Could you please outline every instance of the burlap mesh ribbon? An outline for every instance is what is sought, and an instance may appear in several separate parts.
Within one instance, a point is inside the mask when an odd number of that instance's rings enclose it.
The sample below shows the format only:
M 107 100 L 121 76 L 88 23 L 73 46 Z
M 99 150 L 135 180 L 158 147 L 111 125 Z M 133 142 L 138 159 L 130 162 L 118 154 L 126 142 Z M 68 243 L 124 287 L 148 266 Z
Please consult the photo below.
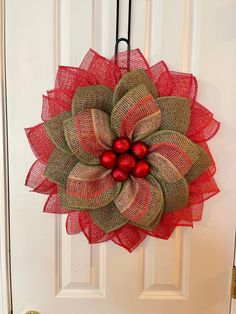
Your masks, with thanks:
M 195 78 L 189 74 L 170 72 L 163 61 L 150 67 L 139 50 L 130 51 L 130 72 L 124 71 L 124 64 L 127 56 L 125 52 L 118 54 L 116 59 L 109 60 L 90 50 L 79 68 L 59 67 L 54 91 L 49 91 L 43 100 L 42 124 L 25 130 L 37 160 L 31 168 L 25 183 L 39 193 L 50 194 L 43 211 L 53 213 L 67 213 L 67 233 L 74 234 L 83 231 L 90 243 L 97 243 L 111 239 L 116 243 L 131 251 L 148 235 L 167 239 L 177 225 L 192 225 L 192 221 L 201 219 L 203 201 L 219 191 L 213 177 L 216 168 L 213 159 L 205 142 L 217 132 L 219 125 L 211 113 L 195 101 L 197 84 Z M 151 167 L 149 176 L 139 179 L 131 174 L 123 184 L 114 180 L 110 169 L 106 169 L 100 165 L 100 157 L 103 151 L 111 149 L 113 140 L 121 136 L 129 137 L 130 142 L 141 141 L 147 145 L 149 150 L 146 159 Z

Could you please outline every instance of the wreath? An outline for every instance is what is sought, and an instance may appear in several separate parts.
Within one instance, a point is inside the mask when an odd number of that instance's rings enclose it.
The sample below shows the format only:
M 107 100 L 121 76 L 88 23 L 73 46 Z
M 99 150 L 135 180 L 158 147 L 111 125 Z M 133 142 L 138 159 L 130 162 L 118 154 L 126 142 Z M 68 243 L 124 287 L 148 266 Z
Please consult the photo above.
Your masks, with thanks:
M 135 248 L 144 240 L 147 235 L 168 240 L 176 226 L 192 226 L 193 222 L 201 219 L 204 201 L 219 192 L 218 188 L 213 177 L 216 169 L 215 164 L 206 142 L 219 130 L 219 124 L 208 110 L 196 101 L 197 87 L 196 78 L 191 74 L 169 71 L 163 60 L 151 67 L 138 49 L 119 53 L 109 60 L 90 49 L 79 68 L 59 66 L 54 89 L 49 91 L 43 97 L 42 116 L 43 123 L 26 129 L 28 140 L 37 159 L 30 169 L 25 184 L 36 192 L 49 195 L 44 208 L 44 213 L 67 214 L 66 229 L 68 234 L 76 234 L 82 231 L 91 244 L 111 240 L 131 252 Z

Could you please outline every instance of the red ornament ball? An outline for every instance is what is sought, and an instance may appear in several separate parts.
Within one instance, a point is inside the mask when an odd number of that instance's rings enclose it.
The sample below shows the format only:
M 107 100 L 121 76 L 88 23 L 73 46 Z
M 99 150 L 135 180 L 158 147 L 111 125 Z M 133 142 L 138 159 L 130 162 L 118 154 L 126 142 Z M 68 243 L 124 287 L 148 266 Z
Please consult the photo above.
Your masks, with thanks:
M 128 178 L 128 174 L 120 169 L 119 168 L 115 168 L 112 172 L 112 177 L 113 177 L 115 181 L 123 182 L 127 180 Z
M 116 138 L 113 142 L 113 146 L 112 147 L 115 152 L 120 154 L 123 153 L 127 153 L 131 146 L 130 140 L 126 137 L 118 137 L 120 138 Z
M 142 178 L 146 176 L 147 176 L 150 171 L 150 165 L 144 160 L 139 160 L 136 164 L 132 172 L 132 173 L 135 177 Z
M 135 158 L 132 154 L 126 153 L 119 156 L 117 161 L 117 165 L 119 169 L 127 173 L 131 171 L 135 166 L 136 162 Z
M 109 169 L 113 168 L 116 164 L 116 154 L 111 150 L 106 150 L 101 154 L 100 158 L 100 162 L 102 166 Z
M 137 158 L 141 159 L 145 157 L 148 153 L 148 148 L 146 144 L 140 141 L 138 141 L 132 144 L 132 149 L 131 147 L 132 152 Z

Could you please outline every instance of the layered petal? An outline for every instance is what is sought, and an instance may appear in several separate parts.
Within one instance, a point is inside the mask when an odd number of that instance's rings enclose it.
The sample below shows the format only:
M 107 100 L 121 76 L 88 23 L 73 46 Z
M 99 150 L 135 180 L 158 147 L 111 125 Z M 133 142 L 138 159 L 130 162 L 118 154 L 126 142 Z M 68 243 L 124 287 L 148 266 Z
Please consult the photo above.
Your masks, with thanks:
M 189 188 L 187 182 L 184 177 L 182 179 L 177 181 L 173 183 L 169 183 L 164 180 L 158 182 L 160 182 L 160 183 L 164 198 L 164 212 L 169 212 L 177 210 L 181 208 L 185 208 L 188 204 L 189 198 Z
M 157 99 L 157 102 L 161 110 L 161 125 L 160 129 L 163 130 L 172 130 L 176 131 L 185 135 L 187 133 L 189 126 L 190 122 L 191 104 L 191 100 L 187 98 L 179 97 L 175 97 L 171 96 L 173 97 L 161 97 Z
M 79 112 L 86 109 L 98 109 L 110 114 L 112 110 L 112 106 L 113 92 L 109 87 L 101 85 L 93 85 L 95 86 L 80 87 L 77 89 L 72 101 L 72 114 L 74 115 Z
M 131 177 L 126 181 L 124 183 L 121 191 L 114 201 L 121 214 L 127 218 L 131 221 L 141 225 L 147 226 L 153 222 L 162 209 L 164 204 L 162 191 L 160 185 L 151 175 L 148 179 L 144 178 L 135 178 Z
M 46 166 L 46 165 L 38 160 L 36 160 L 31 167 L 28 173 L 26 178 L 25 185 L 33 189 L 34 192 L 36 192 L 44 194 L 50 194 L 56 188 L 56 184 L 47 179 L 43 174 L 45 170 Z
M 72 235 L 77 234 L 81 232 L 81 230 L 79 222 L 79 218 L 80 212 L 76 211 L 72 212 L 70 212 L 67 216 L 66 224 L 66 228 L 67 234 Z
M 169 183 L 175 182 L 183 178 L 189 170 L 193 164 L 192 160 L 187 153 L 176 145 L 175 144 L 166 142 L 166 143 L 155 144 L 155 150 L 148 155 L 147 159 L 151 166 L 151 172 L 154 176 L 154 177 L 158 179 L 162 179 Z
M 192 216 L 192 220 L 195 221 L 200 221 L 202 217 L 203 207 L 203 203 L 201 203 L 197 204 L 189 205 L 190 209 L 191 207 Z
M 197 93 L 197 81 L 195 77 L 191 74 L 185 73 L 175 72 L 171 71 L 170 73 L 172 77 L 173 85 L 172 93 L 171 94 L 172 96 L 185 97 L 195 100 Z
M 149 154 L 146 159 L 152 164 L 151 172 L 155 177 L 159 179 L 163 179 L 167 182 L 171 183 L 181 179 L 189 170 L 199 157 L 200 153 L 199 146 L 192 142 L 188 138 L 178 132 L 166 130 L 164 131 L 159 131 L 144 139 L 144 141 L 149 147 Z
M 167 66 L 164 61 L 159 62 L 148 69 L 147 73 L 150 77 L 154 83 L 158 92 L 159 97 L 172 95 L 171 94 L 173 89 L 173 80 Z
M 154 229 L 159 223 L 163 214 L 164 210 L 164 202 L 163 200 L 163 205 L 160 211 L 154 220 L 148 225 L 147 226 L 139 224 L 134 222 L 130 222 L 130 224 L 136 227 L 140 228 L 145 231 L 150 231 Z
M 61 185 L 58 188 L 58 192 L 60 200 L 60 202 L 61 206 L 68 209 L 68 210 L 77 211 L 81 211 L 85 210 L 81 205 L 80 200 L 76 197 L 69 195 L 66 192 L 66 187 Z
M 97 225 L 106 233 L 108 233 L 117 229 L 121 227 L 127 223 L 128 219 L 122 215 L 121 214 L 119 210 L 117 208 L 114 202 L 113 202 L 108 205 L 107 206 L 91 210 L 90 213 L 91 217 L 95 223 Z
M 59 66 L 55 83 L 55 89 L 64 89 L 72 91 L 74 93 L 79 86 L 81 87 L 84 86 L 93 85 L 97 84 L 97 82 L 95 76 L 90 71 L 90 73 L 85 70 L 81 68 L 64 66 Z
M 40 124 L 30 128 L 26 128 L 25 131 L 30 145 L 33 152 L 38 160 L 39 160 L 43 163 L 47 163 L 52 153 L 54 148 L 54 144 L 51 141 L 47 134 L 45 129 L 45 125 L 43 124 L 44 123 Z
M 158 130 L 160 126 L 160 122 L 161 118 L 160 109 L 156 101 L 150 93 L 145 85 L 139 85 L 128 92 L 120 99 L 114 108 L 111 115 L 111 126 L 117 136 L 125 136 L 135 141 L 143 138 L 149 135 Z
M 101 166 L 87 166 L 79 162 L 73 169 L 70 173 L 68 177 L 67 183 L 66 194 L 73 197 L 77 198 L 77 203 L 79 207 L 92 209 L 102 207 L 112 202 L 119 192 L 121 187 L 121 184 L 113 179 L 110 170 L 107 170 Z
M 145 72 L 144 69 L 138 69 L 130 72 L 127 72 L 121 79 L 117 85 L 114 91 L 113 98 L 113 106 L 115 106 L 120 99 L 128 92 L 134 88 L 140 85 L 144 84 L 155 99 L 158 96 L 157 91 L 155 85 Z
M 118 66 L 122 75 L 123 75 L 128 72 L 130 72 L 137 69 L 144 69 L 149 72 L 149 65 L 147 61 L 140 50 L 138 49 L 132 49 L 134 50 L 123 51 L 118 53 L 112 57 L 111 62 L 112 62 Z
M 47 121 L 59 114 L 66 111 L 71 111 L 71 106 L 72 100 L 74 93 L 73 91 L 65 89 L 56 89 L 48 91 L 47 92 L 47 96 L 43 94 L 43 100 L 41 117 L 43 121 Z
M 91 73 L 96 79 L 98 85 L 99 84 L 104 85 L 114 89 L 121 76 L 121 72 L 118 66 L 114 63 L 104 57 L 100 55 L 92 49 L 90 49 L 83 60 L 80 66 L 80 68 L 86 70 L 87 73 Z
M 106 113 L 100 110 L 94 109 L 88 109 L 80 112 L 74 117 L 69 119 L 64 122 L 64 131 L 66 140 L 70 149 L 73 153 L 78 159 L 86 164 L 96 165 L 100 163 L 99 158 L 103 151 L 111 148 L 113 139 L 113 135 L 111 131 L 109 117 Z
M 61 206 L 59 197 L 56 190 L 49 195 L 49 196 L 45 204 L 43 211 L 47 213 L 58 214 L 66 214 L 70 212 L 69 210 Z
M 57 148 L 55 148 L 48 162 L 43 175 L 53 182 L 64 186 L 66 185 L 68 176 L 71 171 L 77 163 L 78 159 L 74 156 L 66 153 Z
M 113 236 L 112 239 L 113 242 L 131 252 L 139 245 L 142 243 L 145 238 L 146 238 L 147 234 L 140 229 L 128 224 L 126 224 L 126 225 L 119 229 L 115 231 Z
M 63 126 L 63 122 L 71 117 L 71 113 L 69 112 L 62 112 L 45 123 L 45 129 L 49 137 L 55 146 L 59 149 L 66 153 L 71 153 L 70 148 L 69 148 L 66 140 L 65 137 Z
M 198 145 L 200 153 L 198 158 L 192 166 L 188 172 L 185 177 L 188 182 L 192 182 L 193 181 L 198 177 L 205 171 L 210 167 L 211 163 L 211 158 L 209 154 L 208 154 L 206 150 L 199 146 Z
M 110 240 L 114 235 L 114 233 L 112 232 L 106 234 L 100 227 L 95 224 L 91 217 L 90 213 L 87 211 L 81 211 L 79 215 L 79 224 L 81 229 L 88 240 L 89 243 L 99 243 Z
M 162 215 L 160 222 L 154 229 L 148 232 L 149 235 L 163 239 L 168 239 L 174 231 L 175 227 L 180 225 L 183 226 L 192 226 L 192 212 L 190 207 L 185 207 L 173 212 L 167 212 Z
M 204 172 L 203 175 L 199 177 L 189 185 L 190 199 L 190 205 L 193 205 L 202 203 L 213 196 L 220 192 L 219 188 L 216 183 L 214 178 L 212 177 L 204 179 Z
M 191 140 L 198 143 L 207 141 L 215 135 L 219 129 L 220 125 L 220 123 L 214 119 L 213 114 L 208 110 L 200 104 L 195 101 L 194 102 L 191 111 L 190 124 L 187 135 Z

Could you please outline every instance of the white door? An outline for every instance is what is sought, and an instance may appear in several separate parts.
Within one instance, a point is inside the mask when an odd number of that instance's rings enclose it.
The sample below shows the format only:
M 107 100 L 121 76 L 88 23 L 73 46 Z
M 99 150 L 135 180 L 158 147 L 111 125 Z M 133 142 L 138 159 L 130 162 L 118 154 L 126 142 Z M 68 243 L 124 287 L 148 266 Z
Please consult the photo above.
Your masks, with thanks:
M 158 313 L 173 314 L 228 314 L 230 305 L 230 286 L 233 251 L 235 216 L 236 136 L 236 95 L 235 91 L 236 75 L 236 0 L 134 0 L 132 14 L 132 48 L 139 47 L 152 65 L 163 58 L 171 69 L 195 73 L 199 81 L 198 101 L 207 106 L 222 123 L 221 132 L 209 143 L 218 167 L 216 178 L 222 192 L 206 202 L 202 221 L 195 224 L 194 229 L 179 227 L 168 241 L 149 238 L 131 254 L 111 242 L 90 246 L 83 235 L 67 236 L 64 226 L 64 219 L 42 213 L 45 196 L 30 193 L 24 185 L 25 176 L 34 159 L 25 137 L 24 128 L 39 123 L 41 107 L 41 94 L 52 86 L 58 64 L 78 66 L 90 46 L 107 58 L 114 54 L 116 0 L 6 0 L 7 109 L 8 115 L 10 161 L 11 260 L 12 272 L 13 314 L 22 314 L 34 309 L 43 314 L 109 314 L 151 314 Z M 121 3 L 121 35 L 125 35 L 128 0 Z

